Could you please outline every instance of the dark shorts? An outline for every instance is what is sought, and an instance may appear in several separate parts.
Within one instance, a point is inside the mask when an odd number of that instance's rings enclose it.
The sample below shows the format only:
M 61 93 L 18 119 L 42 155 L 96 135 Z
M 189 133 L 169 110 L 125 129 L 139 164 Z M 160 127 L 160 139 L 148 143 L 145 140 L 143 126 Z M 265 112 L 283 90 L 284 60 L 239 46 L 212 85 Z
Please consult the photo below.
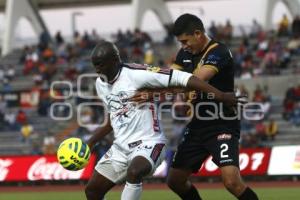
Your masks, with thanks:
M 177 151 L 173 157 L 173 161 L 171 166 L 174 168 L 187 169 L 197 172 L 201 166 L 204 161 L 211 155 L 213 157 L 213 161 L 218 167 L 233 165 L 239 167 L 239 132 L 233 129 L 223 128 L 222 130 L 218 129 L 192 130 L 187 128 L 182 142 L 179 145 Z

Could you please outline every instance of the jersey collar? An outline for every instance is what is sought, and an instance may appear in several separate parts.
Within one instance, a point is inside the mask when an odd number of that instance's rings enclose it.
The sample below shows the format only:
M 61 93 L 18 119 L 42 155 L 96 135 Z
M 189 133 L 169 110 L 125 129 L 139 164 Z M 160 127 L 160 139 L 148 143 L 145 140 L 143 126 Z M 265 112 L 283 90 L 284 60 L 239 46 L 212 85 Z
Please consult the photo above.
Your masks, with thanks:
M 107 82 L 112 85 L 116 82 L 120 75 L 123 68 L 121 63 L 120 65 L 121 65 L 119 70 L 116 76 L 110 81 Z

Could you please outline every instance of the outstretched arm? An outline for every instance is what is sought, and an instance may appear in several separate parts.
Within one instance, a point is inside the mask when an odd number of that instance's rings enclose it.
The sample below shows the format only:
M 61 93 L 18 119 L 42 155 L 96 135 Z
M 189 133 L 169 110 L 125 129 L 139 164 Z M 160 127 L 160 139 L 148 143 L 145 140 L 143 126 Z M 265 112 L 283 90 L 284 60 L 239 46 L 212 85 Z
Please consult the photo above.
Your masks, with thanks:
M 151 101 L 158 95 L 161 97 L 165 97 L 169 94 L 175 95 L 179 93 L 183 93 L 187 92 L 186 89 L 187 88 L 179 87 L 171 87 L 167 88 L 143 88 L 136 92 L 134 96 L 132 98 L 131 96 L 131 101 L 141 104 L 146 102 L 150 102 Z M 161 102 L 161 99 L 160 100 Z
M 245 103 L 245 101 L 240 99 L 245 97 L 245 95 L 237 96 L 233 93 L 235 92 L 226 93 L 228 92 L 223 92 L 212 86 L 204 81 L 200 80 L 200 79 L 193 75 L 188 80 L 186 86 L 189 89 L 200 91 L 207 93 L 212 93 L 214 96 L 216 100 L 223 102 L 227 105 L 229 106 L 233 106 L 238 104 L 239 103 Z

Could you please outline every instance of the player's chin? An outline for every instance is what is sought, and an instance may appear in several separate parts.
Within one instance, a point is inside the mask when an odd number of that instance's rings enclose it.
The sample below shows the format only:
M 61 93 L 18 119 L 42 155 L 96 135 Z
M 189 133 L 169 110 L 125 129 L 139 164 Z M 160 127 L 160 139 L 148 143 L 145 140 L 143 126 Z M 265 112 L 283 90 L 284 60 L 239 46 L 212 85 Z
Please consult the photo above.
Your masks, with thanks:
M 191 50 L 189 51 L 192 55 L 196 55 L 200 53 L 196 50 Z

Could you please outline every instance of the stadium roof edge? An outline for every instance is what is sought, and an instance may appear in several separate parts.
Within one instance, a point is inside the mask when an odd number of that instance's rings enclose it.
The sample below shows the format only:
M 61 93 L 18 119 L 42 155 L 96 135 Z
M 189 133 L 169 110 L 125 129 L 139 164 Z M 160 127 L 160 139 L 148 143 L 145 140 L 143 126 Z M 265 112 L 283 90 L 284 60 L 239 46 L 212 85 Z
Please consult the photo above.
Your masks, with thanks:
M 62 8 L 81 7 L 86 7 L 100 5 L 98 6 L 105 5 L 109 5 L 126 4 L 130 4 L 131 2 L 131 0 L 32 0 L 32 2 L 36 4 L 39 10 L 40 9 L 51 9 Z M 0 0 L 0 10 L 2 13 L 5 9 L 6 0 Z M 181 0 L 163 0 L 166 1 L 183 1 Z

